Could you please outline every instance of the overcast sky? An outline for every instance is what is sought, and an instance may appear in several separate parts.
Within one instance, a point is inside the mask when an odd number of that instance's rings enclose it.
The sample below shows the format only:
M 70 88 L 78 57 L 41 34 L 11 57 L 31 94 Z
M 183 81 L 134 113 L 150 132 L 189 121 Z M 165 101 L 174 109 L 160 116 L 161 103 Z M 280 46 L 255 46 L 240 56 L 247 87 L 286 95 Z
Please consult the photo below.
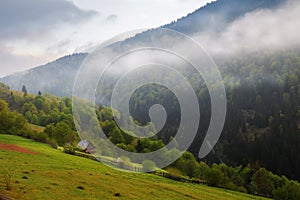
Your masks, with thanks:
M 165 24 L 184 16 L 211 1 L 212 0 L 74 0 L 70 1 L 62 0 L 0 0 L 0 77 L 35 66 L 46 63 L 64 55 L 85 51 L 91 47 L 116 35 L 127 31 L 144 28 L 154 28 Z

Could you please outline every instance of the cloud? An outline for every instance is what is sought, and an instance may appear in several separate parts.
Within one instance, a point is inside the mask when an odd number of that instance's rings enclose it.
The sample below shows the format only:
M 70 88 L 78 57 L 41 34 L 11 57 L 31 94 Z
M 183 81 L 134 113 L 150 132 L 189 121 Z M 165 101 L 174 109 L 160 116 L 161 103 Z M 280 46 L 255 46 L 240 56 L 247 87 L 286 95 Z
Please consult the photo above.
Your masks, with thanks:
M 210 52 L 214 54 L 225 54 L 248 53 L 266 50 L 281 50 L 299 47 L 300 43 L 300 39 L 299 35 L 300 29 L 300 2 L 295 0 L 290 0 L 278 8 L 273 10 L 264 9 L 262 10 L 257 10 L 247 14 L 243 17 L 235 21 L 223 32 L 219 35 L 213 35 L 210 33 L 202 33 L 192 36 L 198 41 Z
M 91 10 L 87 11 L 81 9 L 77 7 L 74 3 L 64 0 L 26 0 L 21 1 L 17 0 L 1 0 L 0 5 L 0 40 L 15 39 L 22 39 L 40 37 L 60 25 L 69 24 L 76 24 L 90 18 L 96 14 L 96 12 Z
M 84 10 L 78 7 L 72 2 L 64 0 L 21 0 L 0 0 L 0 48 L 0 76 L 6 75 L 16 71 L 23 70 L 27 68 L 41 64 L 57 57 L 63 53 L 70 51 L 68 46 L 71 41 L 67 39 L 71 36 L 72 29 L 76 28 L 84 22 L 90 21 L 98 15 L 98 12 L 91 10 Z M 64 36 L 67 32 L 68 37 Z
M 44 59 L 46 59 L 42 56 L 36 56 L 28 54 L 29 55 L 25 55 L 14 53 L 15 49 L 5 46 L 1 46 L 1 43 L 0 46 L 0 59 L 1 63 L 0 68 L 0 77 L 11 74 L 12 72 L 16 72 L 22 70 L 28 69 L 28 66 L 33 66 L 39 63 Z

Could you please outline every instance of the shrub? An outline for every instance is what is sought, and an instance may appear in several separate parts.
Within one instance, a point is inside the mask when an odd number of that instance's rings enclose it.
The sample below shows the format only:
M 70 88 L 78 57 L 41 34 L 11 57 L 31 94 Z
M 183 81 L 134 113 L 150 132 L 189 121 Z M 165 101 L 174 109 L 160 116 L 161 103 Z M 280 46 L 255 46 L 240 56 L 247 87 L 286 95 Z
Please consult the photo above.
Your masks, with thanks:
M 213 186 L 220 186 L 218 187 L 222 186 L 224 178 L 224 175 L 222 171 L 218 168 L 213 166 L 212 168 L 209 168 L 204 171 L 204 177 L 205 179 L 208 183 L 208 185 Z
M 250 184 L 251 188 L 251 192 L 255 194 L 258 194 L 263 196 L 270 197 L 274 188 L 274 182 L 273 184 L 271 173 L 266 170 L 267 169 L 261 168 L 258 171 L 253 174 L 251 183 Z
M 287 200 L 296 200 L 300 199 L 300 184 L 294 181 L 288 181 L 285 185 L 277 189 L 273 190 L 272 194 L 273 194 L 274 199 Z

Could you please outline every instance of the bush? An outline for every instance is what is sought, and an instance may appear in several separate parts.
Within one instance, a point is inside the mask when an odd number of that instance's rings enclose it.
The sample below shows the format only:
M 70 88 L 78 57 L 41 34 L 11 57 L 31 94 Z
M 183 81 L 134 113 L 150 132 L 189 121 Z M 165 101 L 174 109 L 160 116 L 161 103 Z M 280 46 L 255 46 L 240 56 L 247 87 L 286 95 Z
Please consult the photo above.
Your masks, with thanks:
M 253 174 L 251 183 L 250 184 L 252 193 L 268 197 L 270 197 L 274 188 L 274 184 L 272 180 L 272 176 L 270 172 L 263 168 L 260 168 L 258 171 Z
M 200 176 L 200 168 L 198 162 L 196 161 L 194 155 L 189 152 L 184 152 L 181 157 L 176 161 L 175 166 L 175 167 L 181 171 L 183 175 L 187 176 L 190 178 L 199 178 Z
M 285 200 L 299 200 L 300 198 L 300 184 L 294 181 L 288 181 L 285 185 L 277 189 L 273 190 L 272 194 L 273 194 L 274 199 Z
M 218 168 L 213 166 L 212 168 L 209 168 L 204 171 L 204 177 L 205 179 L 208 183 L 208 185 L 213 186 L 217 186 L 221 187 L 223 184 L 224 179 L 224 175 L 222 171 Z

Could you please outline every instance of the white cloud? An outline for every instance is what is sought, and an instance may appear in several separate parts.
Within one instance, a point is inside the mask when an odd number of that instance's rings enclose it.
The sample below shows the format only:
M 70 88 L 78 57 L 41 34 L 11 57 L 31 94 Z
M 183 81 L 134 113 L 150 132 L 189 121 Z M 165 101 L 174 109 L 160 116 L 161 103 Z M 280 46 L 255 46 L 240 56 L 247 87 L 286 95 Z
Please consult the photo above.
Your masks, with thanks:
M 274 10 L 258 10 L 247 14 L 229 26 L 221 35 L 213 36 L 207 33 L 193 36 L 208 49 L 212 54 L 225 54 L 246 53 L 264 50 L 282 50 L 290 48 L 299 47 L 300 43 L 300 39 L 299 35 L 300 29 L 300 2 L 295 0 L 286 1 L 286 4 Z

